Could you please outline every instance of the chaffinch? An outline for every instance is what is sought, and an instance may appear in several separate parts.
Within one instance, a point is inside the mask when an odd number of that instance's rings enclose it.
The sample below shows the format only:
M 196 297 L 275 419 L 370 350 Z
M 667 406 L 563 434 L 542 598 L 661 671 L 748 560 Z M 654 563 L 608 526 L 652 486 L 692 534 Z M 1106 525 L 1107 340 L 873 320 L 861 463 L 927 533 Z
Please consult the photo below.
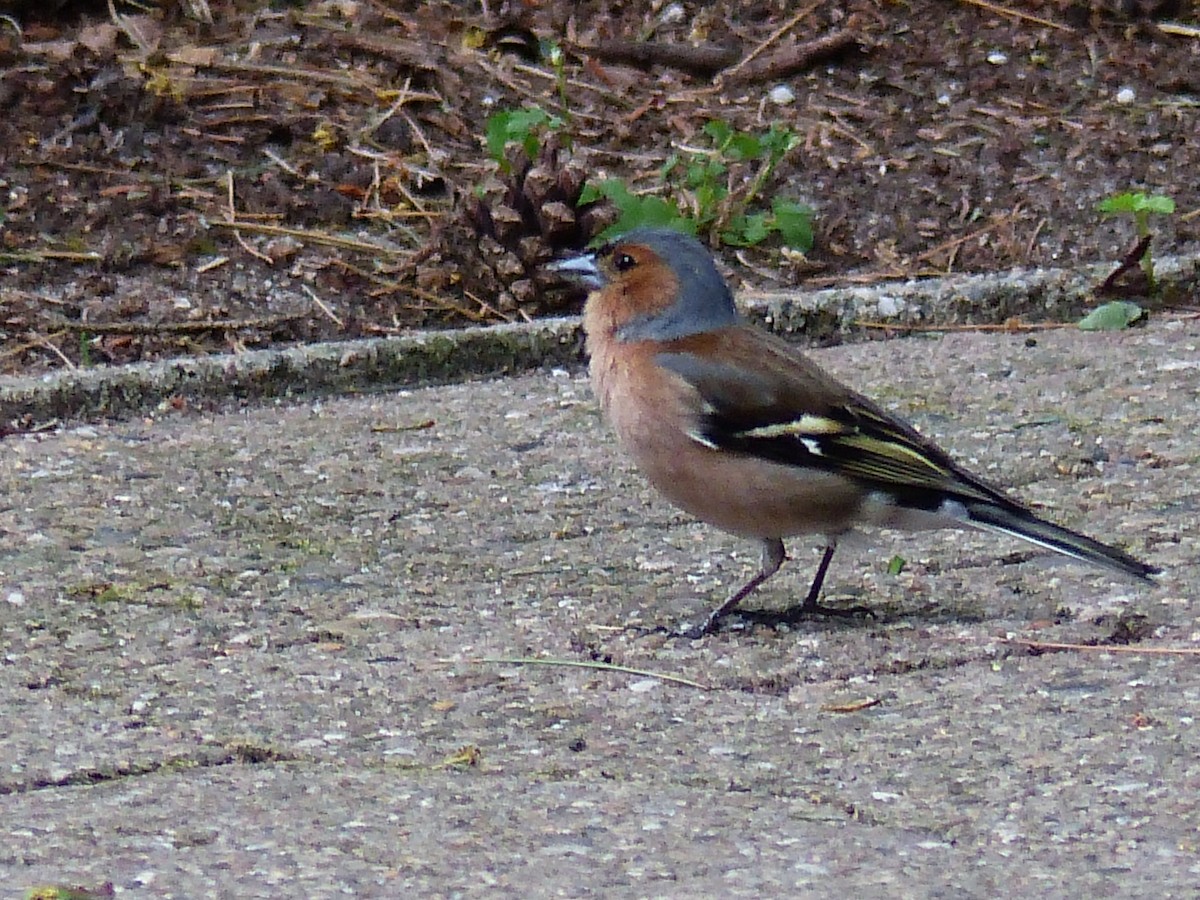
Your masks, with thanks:
M 709 252 L 695 238 L 667 229 L 648 228 L 633 230 L 595 253 L 562 260 L 551 268 L 591 289 L 583 313 L 593 388 L 620 441 L 650 482 L 673 503 L 710 525 L 762 542 L 760 571 L 686 635 L 701 636 L 778 570 L 787 558 L 782 538 L 811 533 L 825 535 L 826 547 L 805 600 L 788 617 L 816 613 L 847 615 L 817 602 L 839 536 L 859 526 L 915 528 L 972 526 L 1021 538 L 1034 544 L 1144 580 L 1160 571 L 1120 550 L 1047 521 L 966 470 L 915 429 L 831 377 L 787 343 L 742 321 Z

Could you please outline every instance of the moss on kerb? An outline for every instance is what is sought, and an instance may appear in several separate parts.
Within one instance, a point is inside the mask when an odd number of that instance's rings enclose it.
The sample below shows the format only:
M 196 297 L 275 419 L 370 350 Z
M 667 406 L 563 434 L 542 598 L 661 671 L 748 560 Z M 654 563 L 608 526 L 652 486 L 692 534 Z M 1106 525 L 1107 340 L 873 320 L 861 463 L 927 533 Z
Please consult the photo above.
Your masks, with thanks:
M 1028 272 L 996 276 L 959 276 L 932 282 L 895 282 L 873 287 L 837 288 L 799 295 L 794 292 L 765 294 L 747 298 L 747 315 L 781 333 L 802 333 L 811 340 L 821 342 L 857 331 L 863 321 L 910 325 L 997 324 L 1015 316 L 1036 320 L 1072 321 L 1092 302 L 1091 288 L 1100 281 L 1087 274 L 1068 272 Z
M 1073 322 L 1097 302 L 1093 291 L 1113 270 L 1112 263 L 1067 270 L 1040 270 L 982 275 L 964 275 L 924 281 L 894 282 L 868 287 L 844 287 L 804 293 L 795 291 L 753 293 L 738 299 L 749 317 L 782 334 L 801 334 L 816 344 L 857 332 L 861 321 L 882 322 L 898 325 L 967 325 L 1000 324 L 1015 317 L 1031 322 Z M 1159 262 L 1161 296 L 1169 297 L 1195 290 L 1200 278 L 1200 259 L 1175 258 Z
M 404 353 L 371 352 L 365 362 L 371 374 L 371 383 L 376 386 L 447 382 L 469 375 L 489 375 L 516 372 L 542 365 L 559 365 L 582 362 L 582 344 L 577 322 L 573 320 L 557 320 L 529 327 L 510 327 L 424 334 L 412 337 Z
M 0 423 L 120 418 L 144 413 L 173 398 L 213 402 L 370 391 L 450 381 L 467 377 L 501 375 L 544 365 L 566 365 L 581 360 L 581 342 L 575 320 L 549 320 L 530 326 L 502 326 L 361 341 L 311 345 L 279 351 L 260 351 L 237 355 L 68 372 L 41 379 L 6 379 L 0 382 Z

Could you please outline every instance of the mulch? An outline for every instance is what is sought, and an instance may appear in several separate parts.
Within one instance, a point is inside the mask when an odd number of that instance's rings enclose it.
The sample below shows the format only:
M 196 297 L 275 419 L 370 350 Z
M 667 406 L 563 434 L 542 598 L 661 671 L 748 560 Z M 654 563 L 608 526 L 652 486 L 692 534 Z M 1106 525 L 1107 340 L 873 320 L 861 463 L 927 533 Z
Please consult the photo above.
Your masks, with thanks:
M 715 246 L 735 283 L 802 288 L 974 272 L 1127 260 L 1138 239 L 1131 222 L 1099 216 L 1097 201 L 1132 188 L 1173 197 L 1177 212 L 1153 222 L 1153 252 L 1196 252 L 1200 235 L 1200 10 L 1186 3 L 987 2 L 980 0 L 707 3 L 369 2 L 333 0 L 292 5 L 193 2 L 155 6 L 7 3 L 0 45 L 0 373 L 15 374 L 525 318 L 574 311 L 579 296 L 547 290 L 535 274 L 542 259 L 587 241 L 606 221 L 551 191 L 557 218 L 583 224 L 555 232 L 536 208 L 521 214 L 510 241 L 496 238 L 493 211 L 528 197 L 485 147 L 486 122 L 497 111 L 536 106 L 565 123 L 530 165 L 621 179 L 635 192 L 669 195 L 661 174 L 670 157 L 703 147 L 703 126 L 714 119 L 751 134 L 782 125 L 799 137 L 768 183 L 768 193 L 812 205 L 817 240 L 805 254 L 769 241 L 754 247 Z M 730 189 L 742 189 L 754 170 L 731 167 Z M 686 208 L 696 198 L 677 193 L 669 197 Z

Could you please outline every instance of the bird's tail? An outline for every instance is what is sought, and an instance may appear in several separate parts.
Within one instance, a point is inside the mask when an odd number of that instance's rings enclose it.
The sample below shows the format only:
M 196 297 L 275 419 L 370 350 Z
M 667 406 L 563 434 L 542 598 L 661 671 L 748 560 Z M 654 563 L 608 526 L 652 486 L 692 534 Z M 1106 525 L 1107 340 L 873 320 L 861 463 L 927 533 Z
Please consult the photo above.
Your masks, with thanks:
M 1162 571 L 1158 568 L 1140 561 L 1122 550 L 1109 546 L 1077 532 L 1053 524 L 1017 507 L 1011 509 L 995 504 L 975 502 L 966 504 L 968 521 L 978 528 L 1007 534 L 1068 556 L 1146 580 Z

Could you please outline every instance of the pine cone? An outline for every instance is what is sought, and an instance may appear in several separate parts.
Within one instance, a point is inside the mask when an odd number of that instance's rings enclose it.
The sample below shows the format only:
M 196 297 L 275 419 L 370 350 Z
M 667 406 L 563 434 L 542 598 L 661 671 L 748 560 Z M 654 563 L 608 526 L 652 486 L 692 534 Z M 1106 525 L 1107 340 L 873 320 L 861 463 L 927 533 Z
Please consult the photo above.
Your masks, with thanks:
M 461 297 L 464 309 L 479 310 L 484 318 L 520 318 L 577 311 L 583 292 L 542 270 L 545 264 L 567 252 L 580 250 L 615 219 L 616 211 L 604 200 L 581 205 L 579 199 L 587 176 L 581 167 L 572 161 L 561 162 L 561 149 L 548 140 L 534 161 L 516 147 L 508 157 L 509 170 L 481 192 L 465 193 L 455 214 L 433 239 L 439 245 L 418 270 L 418 283 L 427 290 L 442 290 Z

